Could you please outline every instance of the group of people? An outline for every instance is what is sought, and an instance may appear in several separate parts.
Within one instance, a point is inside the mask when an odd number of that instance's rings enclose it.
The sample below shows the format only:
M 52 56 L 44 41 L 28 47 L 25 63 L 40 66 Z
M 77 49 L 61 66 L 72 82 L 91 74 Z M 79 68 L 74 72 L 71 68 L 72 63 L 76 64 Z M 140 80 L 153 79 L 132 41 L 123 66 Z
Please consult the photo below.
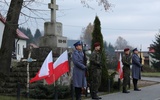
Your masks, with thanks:
M 124 54 L 122 58 L 123 70 L 123 87 L 122 92 L 125 93 L 129 93 L 128 89 L 127 91 L 127 86 L 130 86 L 130 67 L 132 64 L 132 75 L 133 81 L 134 91 L 140 91 L 142 90 L 138 88 L 137 84 L 139 79 L 141 79 L 141 75 L 142 65 L 140 60 L 141 60 L 139 56 L 138 55 L 138 49 L 136 48 L 132 50 L 133 54 L 131 56 L 130 50 L 129 48 L 125 48 L 124 50 Z
M 75 50 L 72 54 L 72 60 L 74 65 L 73 72 L 73 84 L 75 91 L 76 100 L 81 100 L 81 98 L 82 88 L 87 87 L 86 73 L 88 70 L 88 69 L 85 63 L 86 61 L 85 56 L 83 50 L 83 45 L 81 41 L 79 41 L 74 44 L 75 48 Z M 124 54 L 122 58 L 123 68 L 123 88 L 122 92 L 125 93 L 129 93 L 129 91 L 127 91 L 127 85 L 131 84 L 130 83 L 130 65 L 132 65 L 132 74 L 134 89 L 135 91 L 139 91 L 141 90 L 137 87 L 137 83 L 138 81 L 141 77 L 141 69 L 142 65 L 141 65 L 139 56 L 138 55 L 138 51 L 136 47 L 133 51 L 132 57 L 130 54 L 130 50 L 129 48 L 125 48 L 124 50 Z M 97 99 L 95 100 L 103 99 L 97 95 L 99 87 L 101 83 L 102 64 L 102 63 L 100 51 L 101 47 L 99 42 L 95 42 L 94 45 L 94 49 L 91 54 L 90 57 L 90 72 L 91 76 L 90 81 L 90 85 L 91 95 L 92 99 Z
M 75 92 L 76 100 L 81 100 L 81 98 L 82 88 L 87 87 L 86 74 L 86 73 L 88 69 L 86 65 L 85 66 L 86 59 L 84 59 L 85 55 L 84 57 L 84 51 L 83 53 L 82 47 L 83 45 L 81 41 L 79 41 L 74 44 L 75 48 L 75 50 L 72 55 L 72 60 L 74 65 L 73 72 L 73 85 L 75 89 Z M 90 83 L 91 81 L 90 87 L 92 99 L 96 99 L 97 100 L 102 98 L 97 95 L 99 86 L 100 86 L 101 80 L 101 68 L 102 70 L 101 61 L 101 55 L 99 51 L 100 51 L 100 44 L 101 43 L 97 42 L 95 43 L 94 44 L 94 49 L 92 53 L 91 52 L 90 61 L 91 65 L 90 72 L 91 76 Z

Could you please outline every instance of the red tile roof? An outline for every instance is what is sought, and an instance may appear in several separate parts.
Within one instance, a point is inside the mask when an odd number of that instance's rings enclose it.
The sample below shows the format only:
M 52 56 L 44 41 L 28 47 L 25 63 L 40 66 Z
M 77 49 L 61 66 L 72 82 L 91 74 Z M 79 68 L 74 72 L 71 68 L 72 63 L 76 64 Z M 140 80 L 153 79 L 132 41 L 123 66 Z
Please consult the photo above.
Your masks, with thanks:
M 22 32 L 18 29 L 16 31 L 19 38 L 24 39 L 29 39 L 29 37 L 28 37 Z
M 18 38 L 25 39 L 29 39 L 29 37 L 28 37 L 22 32 L 18 29 L 16 30 Z M 4 17 L 0 14 L 0 21 L 3 23 L 7 22 L 6 21 Z

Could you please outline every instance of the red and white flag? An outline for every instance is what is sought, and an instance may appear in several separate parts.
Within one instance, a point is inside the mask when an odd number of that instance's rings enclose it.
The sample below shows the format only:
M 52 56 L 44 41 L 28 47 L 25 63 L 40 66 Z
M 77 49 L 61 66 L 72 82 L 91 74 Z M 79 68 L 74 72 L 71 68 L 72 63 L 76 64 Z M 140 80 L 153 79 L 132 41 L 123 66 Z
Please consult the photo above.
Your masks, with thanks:
M 30 81 L 30 83 L 40 80 L 44 79 L 50 75 L 54 74 L 53 73 L 53 62 L 52 51 L 50 51 L 50 52 L 43 63 L 41 68 L 34 78 L 33 77 Z
M 122 67 L 123 67 L 122 63 L 121 59 L 122 60 L 121 54 L 120 53 L 118 64 L 117 69 L 118 75 L 119 73 L 119 79 L 123 79 L 123 71 Z
M 46 79 L 45 77 L 45 79 L 48 84 L 52 84 L 57 80 L 58 80 L 60 76 L 69 71 L 69 65 L 68 58 L 68 54 L 67 49 L 66 51 L 62 53 L 58 59 L 54 62 L 53 67 L 53 74 L 48 76 Z

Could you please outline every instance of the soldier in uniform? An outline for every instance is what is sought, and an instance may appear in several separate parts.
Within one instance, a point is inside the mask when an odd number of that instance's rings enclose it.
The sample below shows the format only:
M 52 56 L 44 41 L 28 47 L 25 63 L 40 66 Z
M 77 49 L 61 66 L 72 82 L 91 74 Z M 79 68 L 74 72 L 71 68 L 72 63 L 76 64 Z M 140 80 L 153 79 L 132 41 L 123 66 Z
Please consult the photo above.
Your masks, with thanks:
M 138 51 L 136 47 L 134 50 L 133 48 L 132 62 L 132 74 L 134 89 L 135 91 L 139 91 L 142 89 L 138 89 L 137 84 L 139 79 L 141 79 L 141 70 L 142 66 L 140 62 L 140 57 L 138 55 Z
M 75 89 L 76 100 L 81 100 L 81 98 L 82 88 L 87 87 L 86 77 L 85 73 L 87 68 L 84 63 L 84 56 L 82 48 L 82 42 L 80 41 L 76 42 L 74 45 L 76 50 L 73 52 L 72 56 L 72 60 L 74 65 L 73 72 L 73 85 Z
M 91 54 L 90 59 L 91 64 L 90 68 L 91 82 L 91 93 L 92 99 L 100 99 L 102 98 L 97 95 L 97 94 L 99 87 L 101 83 L 101 75 L 102 71 L 101 60 L 100 47 L 100 43 L 98 42 L 97 41 L 94 45 L 94 50 Z
M 126 86 L 130 84 L 130 68 L 131 62 L 130 49 L 129 48 L 125 48 L 124 50 L 124 54 L 122 58 L 123 68 L 123 88 L 122 92 L 125 93 L 129 93 L 129 90 L 128 92 L 126 88 L 128 87 Z

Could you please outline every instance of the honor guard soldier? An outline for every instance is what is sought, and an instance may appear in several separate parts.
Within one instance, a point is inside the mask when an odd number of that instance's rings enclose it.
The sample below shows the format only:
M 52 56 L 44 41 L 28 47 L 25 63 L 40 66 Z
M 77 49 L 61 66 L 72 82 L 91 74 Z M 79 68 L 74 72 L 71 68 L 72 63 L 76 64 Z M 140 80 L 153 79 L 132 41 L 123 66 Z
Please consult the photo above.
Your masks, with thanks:
M 136 47 L 134 50 L 133 48 L 132 62 L 132 75 L 133 81 L 134 91 L 141 91 L 141 89 L 138 89 L 138 88 L 137 84 L 139 79 L 141 79 L 141 70 L 142 66 L 140 62 L 140 57 L 138 55 L 138 51 Z
M 131 62 L 130 49 L 129 48 L 125 48 L 124 51 L 123 58 L 122 56 L 123 70 L 123 87 L 122 92 L 125 93 L 129 93 L 129 91 L 127 91 L 127 85 L 130 84 L 130 68 Z
M 74 65 L 73 72 L 73 85 L 75 89 L 76 100 L 81 100 L 81 98 L 82 88 L 87 87 L 86 76 L 86 74 L 85 76 L 87 68 L 84 63 L 85 62 L 84 60 L 84 56 L 82 48 L 82 43 L 83 42 L 79 41 L 74 44 L 75 48 L 75 50 L 72 55 L 72 60 Z
M 94 49 L 92 53 L 91 54 L 90 58 L 91 64 L 90 68 L 91 82 L 91 93 L 92 99 L 97 99 L 97 100 L 102 98 L 97 95 L 99 87 L 100 87 L 101 81 L 101 75 L 102 71 L 101 60 L 100 47 L 100 43 L 98 42 L 97 41 L 94 45 Z

